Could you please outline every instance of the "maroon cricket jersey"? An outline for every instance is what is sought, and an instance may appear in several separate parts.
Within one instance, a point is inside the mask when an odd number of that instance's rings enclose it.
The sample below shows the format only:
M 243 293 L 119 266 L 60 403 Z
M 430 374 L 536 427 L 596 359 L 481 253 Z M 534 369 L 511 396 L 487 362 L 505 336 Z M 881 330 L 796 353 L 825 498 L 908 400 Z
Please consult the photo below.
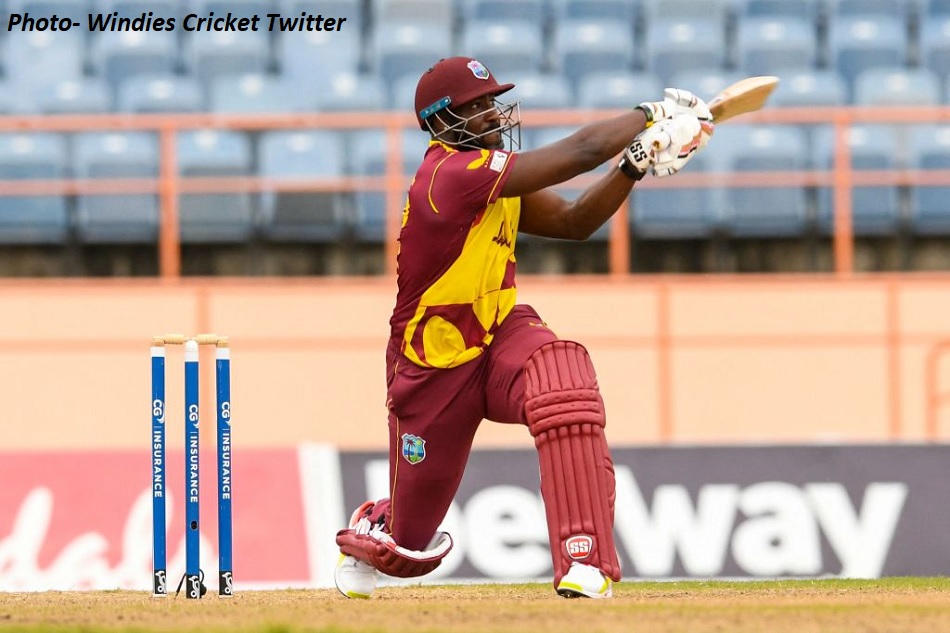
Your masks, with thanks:
M 502 198 L 498 196 L 518 155 L 502 150 L 459 150 L 432 140 L 411 184 L 403 213 L 397 260 L 397 298 L 391 321 L 391 337 L 399 341 L 402 354 L 420 366 L 443 368 L 455 367 L 476 358 L 491 343 L 495 330 L 515 305 L 515 245 L 520 213 L 520 198 Z

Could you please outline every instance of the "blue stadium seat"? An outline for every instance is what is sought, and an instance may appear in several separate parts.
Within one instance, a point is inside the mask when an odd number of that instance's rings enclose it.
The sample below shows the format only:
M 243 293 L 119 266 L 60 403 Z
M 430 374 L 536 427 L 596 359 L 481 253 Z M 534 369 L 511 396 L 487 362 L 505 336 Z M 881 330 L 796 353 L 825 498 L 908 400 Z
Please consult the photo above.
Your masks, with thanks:
M 670 184 L 672 188 L 654 187 L 651 181 L 643 182 L 635 188 L 630 199 L 630 221 L 633 234 L 636 238 L 661 240 L 678 239 L 703 239 L 711 237 L 719 228 L 719 220 L 715 206 L 712 201 L 714 192 L 708 188 L 677 186 L 676 178 L 664 179 L 663 184 Z M 710 171 L 710 155 L 707 150 L 694 156 L 681 174 L 703 174 Z
M 387 214 L 401 214 L 402 208 L 391 209 L 386 207 L 386 193 L 382 191 L 358 191 L 356 197 L 356 203 L 353 230 L 357 240 L 369 243 L 377 243 L 384 241 Z M 358 134 L 350 145 L 348 161 L 351 175 L 362 177 L 382 177 L 385 173 L 388 152 L 386 134 L 383 130 L 368 130 Z M 406 190 L 413 175 L 423 159 L 430 136 L 420 130 L 406 130 L 402 137 L 402 158 Z
M 898 187 L 894 185 L 854 185 L 852 189 L 852 224 L 854 234 L 859 236 L 880 235 L 893 235 L 899 230 L 901 219 L 900 197 Z M 902 167 L 898 159 L 900 152 L 899 138 L 895 130 L 888 126 L 858 125 L 851 128 L 848 138 L 852 167 L 856 170 L 884 170 L 892 172 Z M 814 164 L 817 169 L 830 169 L 834 167 L 835 132 L 832 126 L 821 126 L 816 133 Z M 823 234 L 832 234 L 834 226 L 833 190 L 829 186 L 818 189 L 817 226 Z
M 826 10 L 831 20 L 841 16 L 880 16 L 900 21 L 906 21 L 911 5 L 918 0 L 823 0 L 826 4 Z
M 40 195 L 36 196 L 4 196 L 0 211 L 0 244 L 62 244 L 68 239 L 69 223 L 66 199 L 59 195 Z M 67 152 L 65 140 L 60 135 L 45 133 L 17 134 L 0 134 L 0 180 L 28 180 L 65 178 L 67 171 Z
M 157 240 L 159 221 L 158 195 L 152 193 L 132 194 L 81 195 L 77 200 L 76 235 L 82 243 L 153 243 Z M 153 134 L 137 132 L 80 133 L 73 138 L 72 172 L 79 178 L 98 179 L 156 178 L 159 172 L 157 139 Z
M 445 0 L 375 0 L 372 4 L 375 25 L 386 24 L 393 20 L 399 20 L 411 15 L 417 21 L 432 29 L 441 30 L 450 32 L 454 25 L 455 17 L 454 8 L 452 2 Z
M 937 105 L 942 101 L 940 79 L 933 71 L 926 68 L 879 67 L 866 70 L 858 74 L 855 81 L 854 98 L 855 105 L 885 106 L 904 105 Z
M 410 73 L 395 79 L 392 83 L 388 105 L 388 109 L 401 113 L 414 112 L 415 90 L 422 73 Z M 507 96 L 503 96 L 501 100 L 508 101 Z
M 183 243 L 237 243 L 246 241 L 255 233 L 250 195 L 246 193 L 189 193 L 181 196 L 179 208 L 181 239 Z M 252 174 L 252 154 L 250 141 L 245 133 L 231 131 L 198 130 L 181 133 L 178 138 L 177 149 L 180 174 L 185 177 L 225 177 L 248 176 Z
M 30 13 L 32 18 L 42 17 L 49 17 L 55 14 L 60 19 L 67 18 L 80 23 L 84 31 L 87 24 L 87 17 L 90 7 L 88 0 L 10 0 L 8 10 L 12 13 Z
M 2 38 L 4 71 L 8 80 L 26 89 L 32 89 L 57 83 L 65 79 L 75 80 L 82 77 L 85 57 L 85 45 L 82 33 L 77 28 L 64 32 L 38 31 L 9 33 L 7 37 Z
M 36 110 L 33 101 L 32 95 L 27 93 L 27 91 L 8 81 L 0 79 L 0 114 L 6 115 L 23 114 L 35 114 Z
M 363 0 L 275 0 L 277 11 L 286 16 L 298 16 L 303 12 L 315 15 L 321 14 L 326 17 L 333 17 L 338 20 L 342 18 L 346 21 L 337 24 L 341 27 L 337 31 L 333 31 L 334 36 L 349 32 L 357 34 L 361 33 L 368 22 L 363 12 Z M 302 35 L 303 33 L 294 32 L 293 35 Z
M 506 77 L 512 74 L 536 72 L 542 71 L 543 55 L 542 31 L 540 23 L 521 20 L 473 20 L 465 23 L 461 36 L 460 50 L 484 63 L 500 82 L 504 82 Z
M 131 31 L 127 32 L 108 32 L 97 34 L 92 42 L 91 63 L 94 72 L 113 86 L 132 76 L 139 74 L 149 74 L 172 73 L 178 69 L 178 55 L 179 43 L 175 32 L 146 32 Z
M 944 185 L 927 186 L 921 185 L 910 187 L 910 231 L 918 235 L 950 235 L 950 186 Z M 911 168 L 923 170 L 950 170 L 950 126 L 945 124 L 918 127 L 909 146 L 913 150 L 909 158 Z
M 566 78 L 559 74 L 548 74 L 532 73 L 530 74 L 513 74 L 504 78 L 506 82 L 514 83 L 516 87 L 501 97 L 503 101 L 510 102 L 519 101 L 521 110 L 538 109 L 559 109 L 572 107 L 574 103 L 574 93 Z
M 920 48 L 920 63 L 945 79 L 950 73 L 950 10 L 947 14 L 935 15 L 921 24 L 919 44 Z
M 68 79 L 50 85 L 41 87 L 33 95 L 35 109 L 42 114 L 92 113 L 101 113 L 110 112 L 113 108 L 113 94 L 109 85 L 102 80 L 94 78 Z
M 341 238 L 346 230 L 347 211 L 350 194 L 341 192 L 283 192 L 270 190 L 261 193 L 261 232 L 268 239 L 274 241 L 319 242 L 333 242 Z M 260 175 L 265 178 L 299 180 L 342 178 L 345 174 L 345 158 L 343 136 L 333 131 L 294 130 L 290 131 L 270 131 L 262 134 L 259 141 L 258 165 Z
M 748 238 L 800 237 L 806 233 L 809 224 L 807 195 L 804 187 L 795 185 L 771 187 L 731 187 L 724 190 L 721 211 L 724 230 L 733 237 Z M 807 169 L 809 164 L 806 138 L 801 130 L 788 126 L 753 126 L 738 124 L 721 127 L 716 131 L 714 169 L 741 172 L 801 171 Z
M 137 18 L 144 14 L 152 13 L 152 18 L 174 18 L 177 26 L 181 19 L 182 0 L 149 0 L 147 8 L 143 7 L 142 0 L 93 0 L 95 12 L 106 14 L 116 12 L 120 18 Z
M 737 63 L 738 68 L 750 76 L 783 74 L 782 71 L 814 68 L 817 62 L 818 56 L 817 30 L 814 22 L 803 18 L 783 17 L 761 17 L 739 20 L 736 37 Z
M 697 19 L 686 19 L 668 18 L 651 22 L 646 35 L 645 68 L 657 76 L 667 85 L 672 75 L 689 70 L 719 71 L 725 67 L 727 51 L 724 29 L 712 21 Z
M 359 32 L 352 29 L 337 32 L 317 31 L 280 34 L 276 42 L 276 57 L 280 71 L 284 78 L 295 85 L 319 84 L 327 77 L 336 73 L 357 73 L 361 64 L 362 46 Z
M 654 22 L 676 19 L 681 20 L 704 20 L 717 29 L 723 29 L 732 12 L 733 6 L 733 0 L 642 0 L 642 11 L 648 27 Z
M 604 19 L 616 21 L 627 26 L 633 26 L 639 15 L 641 0 L 552 0 L 552 11 L 556 19 Z
M 375 111 L 387 109 L 388 101 L 386 94 L 386 87 L 378 77 L 344 72 L 325 77 L 319 86 L 320 90 L 314 95 L 313 102 L 315 109 L 322 111 Z M 412 105 L 402 110 L 411 112 Z
M 738 7 L 741 19 L 757 17 L 785 17 L 802 18 L 812 21 L 816 21 L 824 4 L 824 0 L 739 0 Z
M 782 75 L 782 80 L 770 98 L 771 105 L 776 106 L 796 107 L 819 106 L 834 106 L 848 103 L 848 93 L 846 84 L 837 72 L 828 70 L 801 70 Z
M 950 0 L 921 0 L 923 4 L 921 13 L 924 21 L 935 18 L 940 18 L 950 16 Z
M 673 75 L 663 87 L 675 87 L 689 90 L 708 102 L 722 90 L 742 78 L 742 74 L 735 71 L 720 70 L 716 71 L 688 70 Z M 651 97 L 645 100 L 659 100 L 663 97 L 662 92 L 656 97 Z
M 141 75 L 130 78 L 119 85 L 116 100 L 116 109 L 121 112 L 144 113 L 185 113 L 202 112 L 206 110 L 204 94 L 197 80 L 191 77 L 176 75 Z
M 556 67 L 576 86 L 580 80 L 592 73 L 612 71 L 632 71 L 635 56 L 632 26 L 619 21 L 563 19 L 558 22 L 553 43 L 553 55 Z
M 664 87 L 656 76 L 645 72 L 615 72 L 611 73 L 594 73 L 582 80 L 577 90 L 578 106 L 584 108 L 613 109 L 628 109 L 641 102 L 657 100 L 662 97 Z
M 371 37 L 372 41 L 372 69 L 378 77 L 389 85 L 397 78 L 413 73 L 418 77 L 441 58 L 448 57 L 453 53 L 450 32 L 432 30 L 412 20 L 402 20 L 383 25 L 376 25 Z
M 191 33 L 186 37 L 183 56 L 186 68 L 205 87 L 213 78 L 229 74 L 262 73 L 269 71 L 270 57 L 268 35 L 267 31 L 249 32 L 212 32 Z
M 492 21 L 523 20 L 539 25 L 547 18 L 546 0 L 458 0 L 460 3 L 461 13 L 466 20 L 487 20 Z
M 207 15 L 212 11 L 216 17 L 224 16 L 230 13 L 234 16 L 251 18 L 257 14 L 263 23 L 258 27 L 266 29 L 266 13 L 273 13 L 273 6 L 270 0 L 184 0 L 190 4 L 194 4 L 194 12 L 200 15 Z
M 209 99 L 210 111 L 217 113 L 260 113 L 265 114 L 297 111 L 303 109 L 303 104 L 294 99 L 299 93 L 294 86 L 274 76 L 256 73 L 237 75 L 230 74 L 212 79 L 210 89 Z
M 905 26 L 889 18 L 874 16 L 855 17 L 851 16 L 838 16 L 830 24 L 829 40 L 830 60 L 829 67 L 837 71 L 848 85 L 849 91 L 853 89 L 853 82 L 859 73 L 870 68 L 882 66 L 901 66 L 907 62 L 908 38 Z

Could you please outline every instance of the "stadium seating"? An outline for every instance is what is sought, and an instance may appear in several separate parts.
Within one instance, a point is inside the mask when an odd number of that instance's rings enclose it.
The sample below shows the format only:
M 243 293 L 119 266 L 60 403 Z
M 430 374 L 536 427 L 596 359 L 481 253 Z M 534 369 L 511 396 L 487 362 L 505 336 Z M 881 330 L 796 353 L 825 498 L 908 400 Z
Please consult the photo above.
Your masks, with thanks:
M 338 241 L 346 229 L 347 204 L 352 198 L 351 194 L 339 192 L 293 192 L 266 190 L 260 196 L 261 209 L 260 228 L 264 237 L 272 241 L 319 242 Z M 345 175 L 345 155 L 342 135 L 331 131 L 294 130 L 264 132 L 259 141 L 258 163 L 260 175 L 267 178 L 293 180 L 339 178 Z
M 639 14 L 640 8 L 640 0 L 552 0 L 551 9 L 556 19 L 602 19 L 613 20 L 628 27 L 633 26 Z
M 387 24 L 393 20 L 398 20 L 410 16 L 430 29 L 450 32 L 454 26 L 455 16 L 452 2 L 445 0 L 375 0 L 372 4 L 375 25 Z
M 521 110 L 536 109 L 548 109 L 569 108 L 573 106 L 574 98 L 574 93 L 564 75 L 532 73 L 533 74 L 513 74 L 504 78 L 504 80 L 515 84 L 515 88 L 501 96 L 503 101 L 508 102 L 519 101 Z
M 179 65 L 178 56 L 178 41 L 175 32 L 152 32 L 124 31 L 97 34 L 93 41 L 91 56 L 91 64 L 95 74 L 114 86 L 128 78 L 140 74 L 174 73 Z
M 925 21 L 935 18 L 950 16 L 950 0 L 921 0 L 923 5 L 921 13 Z
M 807 195 L 804 188 L 795 185 L 779 187 L 734 187 L 725 190 L 721 209 L 724 230 L 732 237 L 748 238 L 802 237 L 809 227 Z M 804 134 L 796 128 L 785 126 L 751 126 L 738 124 L 720 127 L 716 133 L 716 152 L 713 156 L 713 169 L 746 173 L 764 173 L 776 171 L 804 171 L 810 163 Z
M 363 0 L 275 0 L 276 8 L 282 15 L 295 17 L 304 12 L 314 15 L 321 14 L 326 17 L 345 18 L 345 21 L 339 31 L 333 31 L 337 35 L 347 32 L 361 33 L 368 22 L 367 17 L 363 12 Z
M 366 190 L 357 192 L 353 232 L 357 240 L 369 243 L 378 243 L 384 240 L 387 214 L 401 213 L 402 208 L 394 209 L 387 208 L 386 194 L 381 191 Z M 369 130 L 357 134 L 349 149 L 350 173 L 363 177 L 380 177 L 385 174 L 388 149 L 386 133 L 381 130 Z M 407 130 L 401 135 L 402 143 L 401 154 L 406 188 L 408 188 L 410 178 L 415 172 L 422 160 L 429 141 L 429 134 L 418 130 Z
M 524 20 L 472 20 L 465 23 L 461 37 L 460 50 L 484 63 L 494 75 L 502 80 L 511 74 L 537 72 L 542 71 L 543 51 L 541 24 Z
M 2 39 L 4 70 L 7 79 L 28 91 L 65 80 L 75 80 L 82 77 L 86 51 L 83 36 L 76 28 L 66 32 L 34 31 L 18 32 Z
M 255 15 L 261 16 L 262 20 L 266 14 L 274 12 L 270 0 L 184 0 L 194 5 L 194 11 L 200 15 L 206 15 L 212 11 L 217 16 L 224 16 L 230 13 L 234 16 L 251 18 Z
M 270 70 L 270 52 L 267 32 L 266 31 L 191 33 L 185 40 L 183 55 L 186 69 L 206 87 L 214 78 L 229 74 L 264 73 Z
M 853 90 L 853 82 L 859 73 L 870 68 L 882 66 L 899 66 L 907 63 L 908 37 L 904 25 L 889 18 L 876 16 L 838 16 L 831 22 L 829 36 L 830 58 L 830 67 L 836 70 L 847 83 L 849 90 Z
M 900 21 L 906 21 L 911 5 L 918 0 L 825 0 L 827 12 L 832 19 L 838 16 L 881 16 Z
M 206 110 L 204 93 L 197 80 L 192 77 L 176 75 L 138 75 L 121 83 L 118 89 L 116 98 L 117 110 L 121 112 L 144 113 L 189 113 L 200 112 Z
M 66 79 L 54 84 L 41 86 L 33 93 L 33 106 L 37 112 L 44 114 L 52 114 L 81 113 L 90 114 L 107 112 L 113 109 L 113 93 L 109 85 L 100 79 L 92 78 Z
M 829 70 L 802 70 L 789 73 L 783 73 L 781 82 L 770 98 L 770 103 L 775 106 L 797 107 L 820 106 L 835 106 L 844 104 L 848 102 L 848 93 L 846 84 L 837 72 Z
M 783 17 L 745 18 L 739 22 L 736 36 L 737 66 L 748 76 L 772 74 L 782 74 L 782 71 L 814 68 L 817 62 L 818 56 L 817 34 L 815 22 L 803 18 Z
M 912 233 L 918 235 L 950 235 L 950 186 L 942 185 L 921 185 L 910 188 L 909 226 Z M 912 152 L 909 158 L 911 168 L 926 170 L 950 170 L 950 126 L 945 124 L 921 126 L 917 128 L 910 144 Z
M 861 236 L 896 234 L 901 224 L 901 207 L 898 187 L 894 185 L 854 185 L 852 189 L 852 225 L 854 234 Z M 889 126 L 859 125 L 852 128 L 848 136 L 852 167 L 857 171 L 866 170 L 882 170 L 893 172 L 902 166 L 898 159 L 901 154 L 898 133 Z M 834 148 L 835 132 L 831 126 L 823 126 L 817 131 L 815 164 L 818 169 L 831 169 L 834 165 Z M 818 190 L 817 227 L 825 234 L 832 234 L 834 226 L 833 190 L 829 187 L 823 187 Z
M 630 202 L 630 218 L 632 234 L 639 239 L 669 240 L 674 239 L 705 239 L 711 237 L 719 228 L 719 220 L 716 207 L 712 202 L 714 191 L 704 187 L 691 187 L 681 186 L 681 182 L 674 179 L 662 182 L 673 188 L 661 188 L 651 181 L 645 181 L 635 187 Z M 710 154 L 704 152 L 696 155 L 683 170 L 682 174 L 704 174 L 710 170 Z
M 86 26 L 89 3 L 85 0 L 9 0 L 9 9 L 10 13 L 29 13 L 33 16 L 51 16 L 55 14 L 59 19 L 68 18 L 79 23 L 84 27 Z
M 458 0 L 462 15 L 467 19 L 499 21 L 516 20 L 523 20 L 537 24 L 541 24 L 547 16 L 546 0 Z
M 371 38 L 371 67 L 374 73 L 391 88 L 392 84 L 397 78 L 410 74 L 421 76 L 422 72 L 441 58 L 451 56 L 452 48 L 450 33 L 428 29 L 417 22 L 405 19 L 375 26 Z
M 237 75 L 229 74 L 212 79 L 209 98 L 210 110 L 217 113 L 262 113 L 267 114 L 296 111 L 302 108 L 303 104 L 295 100 L 300 91 L 295 91 L 289 84 L 274 76 L 257 73 L 250 73 Z
M 725 66 L 727 50 L 724 29 L 713 22 L 700 19 L 682 19 L 671 18 L 653 21 L 646 34 L 645 69 L 658 76 L 665 85 L 670 85 L 669 80 L 675 74 L 690 70 L 719 71 Z
M 37 195 L 33 196 L 4 196 L 0 214 L 0 244 L 63 244 L 68 237 L 70 228 L 66 200 L 62 195 Z M 64 178 L 67 174 L 67 144 L 61 135 L 46 133 L 0 134 L 0 180 L 27 180 Z
M 803 18 L 809 20 L 816 21 L 824 4 L 824 0 L 739 0 L 738 9 L 741 19 L 759 17 L 782 17 Z
M 614 20 L 561 19 L 558 23 L 553 43 L 555 66 L 574 86 L 591 73 L 629 71 L 633 68 L 634 58 L 634 50 L 632 25 Z
M 100 13 L 110 13 L 117 12 L 119 18 L 139 18 L 143 13 L 147 14 L 151 12 L 154 18 L 175 18 L 177 24 L 181 18 L 182 0 L 150 0 L 145 8 L 140 0 L 94 0 L 94 10 Z
M 722 90 L 742 78 L 741 73 L 735 71 L 717 70 L 706 71 L 702 70 L 686 70 L 673 75 L 665 85 L 689 90 L 707 101 L 711 99 Z M 662 98 L 662 92 L 654 97 L 650 97 L 645 100 L 656 100 Z
M 942 100 L 940 78 L 931 70 L 923 67 L 911 69 L 900 67 L 893 68 L 885 67 L 877 67 L 860 72 L 855 80 L 854 101 L 856 105 L 886 106 L 903 105 L 938 105 Z
M 577 90 L 578 106 L 584 108 L 627 109 L 640 102 L 661 99 L 664 87 L 656 76 L 643 72 L 614 72 L 612 73 L 594 73 L 582 80 Z
M 319 90 L 319 85 L 328 77 L 337 73 L 355 73 L 359 71 L 362 54 L 362 45 L 359 32 L 353 29 L 346 29 L 339 32 L 315 31 L 279 34 L 276 44 L 276 58 L 278 66 L 284 80 L 296 86 L 315 85 Z
M 923 65 L 945 79 L 950 73 L 950 10 L 947 14 L 934 15 L 922 23 L 920 33 L 920 58 Z
M 181 239 L 183 243 L 229 243 L 245 242 L 255 233 L 250 195 L 244 192 L 230 193 L 190 193 L 181 196 L 179 208 Z M 199 130 L 181 133 L 178 138 L 177 149 L 180 176 L 189 177 L 232 177 L 247 176 L 252 173 L 252 154 L 250 141 L 246 134 L 232 131 Z
M 386 109 L 389 102 L 386 96 L 386 87 L 379 78 L 363 74 L 349 73 L 344 72 L 327 76 L 323 79 L 313 97 L 312 101 L 314 109 L 321 111 L 373 111 Z
M 155 243 L 158 234 L 159 216 L 158 197 L 153 193 L 131 194 L 80 195 L 77 200 L 76 234 L 81 243 Z M 114 179 L 133 178 L 154 179 L 159 173 L 157 139 L 153 134 L 136 132 L 111 132 L 107 133 L 87 133 L 76 135 L 73 140 L 72 170 L 79 178 L 105 178 Z
M 673 19 L 700 20 L 706 21 L 716 28 L 724 28 L 732 8 L 732 0 L 641 0 L 643 14 L 648 24 L 657 21 Z

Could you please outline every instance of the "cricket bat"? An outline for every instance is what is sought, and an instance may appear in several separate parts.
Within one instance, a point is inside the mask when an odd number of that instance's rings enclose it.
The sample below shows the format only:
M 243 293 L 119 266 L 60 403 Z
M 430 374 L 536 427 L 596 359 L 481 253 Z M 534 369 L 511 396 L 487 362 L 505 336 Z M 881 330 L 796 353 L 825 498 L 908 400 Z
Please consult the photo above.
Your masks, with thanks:
M 713 122 L 717 125 L 742 114 L 761 109 L 780 81 L 776 76 L 756 76 L 742 79 L 727 87 L 709 101 L 708 105 L 713 116 Z

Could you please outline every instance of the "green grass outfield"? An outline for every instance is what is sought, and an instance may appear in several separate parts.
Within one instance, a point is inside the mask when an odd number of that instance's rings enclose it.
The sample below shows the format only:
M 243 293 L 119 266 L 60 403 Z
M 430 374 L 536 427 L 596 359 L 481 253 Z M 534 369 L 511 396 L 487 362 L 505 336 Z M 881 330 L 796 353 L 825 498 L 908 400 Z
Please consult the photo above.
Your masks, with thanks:
M 628 633 L 735 633 L 748 632 L 935 633 L 950 632 L 950 579 L 942 578 L 893 578 L 878 580 L 804 580 L 737 582 L 625 582 L 616 586 L 612 601 L 568 600 L 556 596 L 548 584 L 389 587 L 380 589 L 370 601 L 347 600 L 333 590 L 286 590 L 243 592 L 228 600 L 210 594 L 200 601 L 188 601 L 181 597 L 153 598 L 145 592 L 121 591 L 87 592 L 0 593 L 0 631 L 56 633 L 102 631 L 166 631 L 203 633 L 260 631 L 269 633 L 320 632 L 452 633 L 457 632 Z

